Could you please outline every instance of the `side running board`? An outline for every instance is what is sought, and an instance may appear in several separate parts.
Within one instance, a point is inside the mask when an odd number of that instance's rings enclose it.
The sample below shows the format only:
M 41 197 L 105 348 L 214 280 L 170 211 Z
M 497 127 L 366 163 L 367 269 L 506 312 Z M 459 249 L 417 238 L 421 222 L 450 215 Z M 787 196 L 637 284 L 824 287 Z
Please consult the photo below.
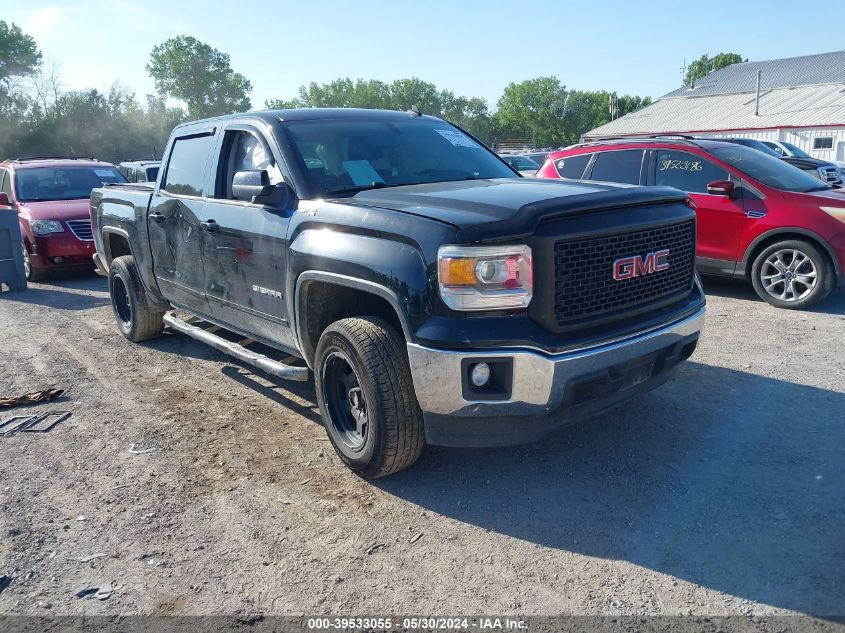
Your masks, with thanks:
M 308 380 L 309 374 L 309 368 L 290 365 L 272 359 L 267 356 L 247 349 L 242 343 L 248 344 L 252 342 L 246 339 L 240 343 L 232 342 L 207 330 L 187 322 L 168 312 L 163 317 L 164 322 L 172 329 L 178 331 L 273 375 L 284 379 L 303 382 Z

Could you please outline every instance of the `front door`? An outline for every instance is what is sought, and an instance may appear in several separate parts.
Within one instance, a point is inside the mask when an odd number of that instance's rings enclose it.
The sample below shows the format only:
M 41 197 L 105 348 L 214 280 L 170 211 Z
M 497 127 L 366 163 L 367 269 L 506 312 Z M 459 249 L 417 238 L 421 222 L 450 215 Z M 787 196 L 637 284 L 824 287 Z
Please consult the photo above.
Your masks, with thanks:
M 289 214 L 280 209 L 236 199 L 232 192 L 232 180 L 236 172 L 267 170 L 274 185 L 283 181 L 268 141 L 259 131 L 249 126 L 237 124 L 227 128 L 219 146 L 218 180 L 214 197 L 208 199 L 203 211 L 203 254 L 205 274 L 205 291 L 209 299 L 212 316 L 224 324 L 231 324 L 241 331 L 291 347 L 295 347 L 288 317 L 285 292 L 287 241 Z
M 171 151 L 165 180 L 151 202 L 147 220 L 155 277 L 164 296 L 175 304 L 202 313 L 208 313 L 208 306 L 204 291 L 204 277 L 201 247 L 200 223 L 205 200 L 206 170 L 214 143 L 213 133 L 176 139 Z
M 731 178 L 728 171 L 705 158 L 696 154 L 673 149 L 657 149 L 654 184 L 674 187 L 688 193 L 697 206 L 697 255 L 702 271 L 732 273 L 738 256 L 740 234 L 747 220 L 740 190 L 732 197 L 707 194 L 707 183 L 719 180 L 727 180 Z

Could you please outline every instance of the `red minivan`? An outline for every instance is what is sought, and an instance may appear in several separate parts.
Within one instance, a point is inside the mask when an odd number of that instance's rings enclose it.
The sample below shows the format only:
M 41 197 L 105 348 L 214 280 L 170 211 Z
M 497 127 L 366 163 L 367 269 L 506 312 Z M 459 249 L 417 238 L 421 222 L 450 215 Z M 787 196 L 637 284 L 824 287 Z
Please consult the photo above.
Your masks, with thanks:
M 9 205 L 17 210 L 23 239 L 23 252 L 26 274 L 29 281 L 42 280 L 50 270 L 73 268 L 93 270 L 92 258 L 95 250 L 91 227 L 89 204 L 91 190 L 109 182 L 127 182 L 121 173 L 111 164 L 91 159 L 50 159 L 8 160 L 0 163 L 0 204 L 5 196 Z
M 559 178 L 674 187 L 687 192 L 697 207 L 698 224 L 697 247 L 697 267 L 701 273 L 748 278 L 762 299 L 778 307 L 797 309 L 806 308 L 826 298 L 834 289 L 845 265 L 845 190 L 834 188 L 777 158 L 744 146 L 712 140 L 652 137 L 608 140 L 582 144 L 551 153 L 537 174 L 536 178 Z

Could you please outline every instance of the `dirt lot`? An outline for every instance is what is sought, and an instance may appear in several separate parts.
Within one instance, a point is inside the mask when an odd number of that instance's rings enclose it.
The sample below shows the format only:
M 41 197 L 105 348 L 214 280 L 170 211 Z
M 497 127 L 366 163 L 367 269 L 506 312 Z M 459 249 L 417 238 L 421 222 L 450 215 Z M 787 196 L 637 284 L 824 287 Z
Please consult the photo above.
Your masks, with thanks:
M 0 613 L 37 614 L 179 613 L 352 614 L 392 613 L 607 614 L 845 614 L 845 291 L 810 313 L 781 312 L 762 303 L 742 284 L 710 281 L 708 328 L 701 348 L 673 382 L 599 421 L 582 424 L 538 445 L 514 449 L 479 450 L 429 449 L 412 471 L 370 484 L 339 466 L 320 426 L 311 385 L 276 383 L 179 334 L 142 345 L 131 345 L 117 334 L 102 278 L 83 276 L 31 287 L 26 293 L 0 295 L 0 396 L 53 386 L 65 388 L 69 398 L 51 407 L 73 410 L 72 417 L 48 434 L 20 434 L 0 439 L 0 572 L 13 580 L 0 595 Z M 116 588 L 108 601 L 73 597 L 78 586 L 108 581 Z

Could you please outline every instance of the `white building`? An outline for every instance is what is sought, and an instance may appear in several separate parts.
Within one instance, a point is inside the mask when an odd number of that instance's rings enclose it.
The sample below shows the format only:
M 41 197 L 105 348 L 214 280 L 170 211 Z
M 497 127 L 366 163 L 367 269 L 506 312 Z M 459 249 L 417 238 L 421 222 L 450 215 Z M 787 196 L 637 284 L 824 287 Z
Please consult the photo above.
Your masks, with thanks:
M 664 134 L 687 134 L 705 137 L 731 136 L 790 142 L 817 158 L 832 161 L 845 161 L 845 51 L 757 62 L 738 63 L 716 71 L 696 81 L 693 86 L 685 86 L 667 94 L 652 104 L 597 128 L 584 135 L 584 140 L 633 135 Z

